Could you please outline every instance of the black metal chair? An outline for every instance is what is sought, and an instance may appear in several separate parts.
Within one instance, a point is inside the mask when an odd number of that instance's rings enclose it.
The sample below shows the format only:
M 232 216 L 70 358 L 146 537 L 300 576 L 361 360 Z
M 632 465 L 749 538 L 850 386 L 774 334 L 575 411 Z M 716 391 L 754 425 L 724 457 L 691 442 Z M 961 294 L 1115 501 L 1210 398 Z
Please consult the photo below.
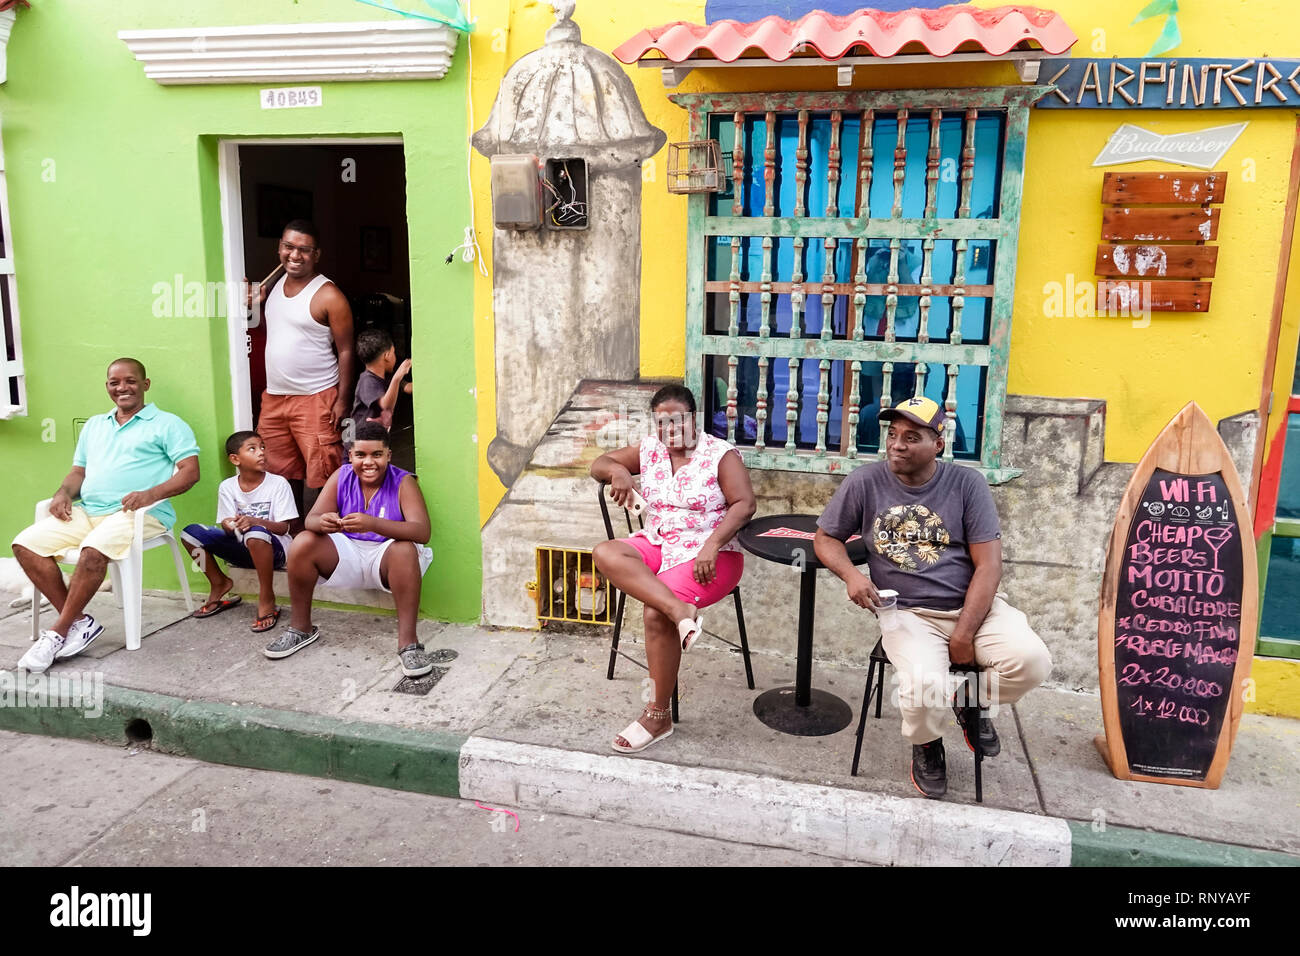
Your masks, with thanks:
M 979 698 L 979 674 L 983 671 L 982 667 L 976 664 L 965 665 L 953 664 L 949 667 L 950 673 L 961 673 L 966 675 L 962 684 L 965 692 L 963 709 L 965 713 L 963 721 L 966 726 L 975 728 L 971 738 L 971 746 L 974 752 L 974 771 L 977 802 L 982 802 L 982 766 L 983 752 L 979 734 L 979 723 L 982 710 Z M 971 689 L 974 685 L 974 703 L 971 702 Z
M 857 776 L 867 715 L 873 698 L 875 699 L 875 718 L 881 718 L 885 669 L 891 663 L 883 647 L 883 637 L 878 639 L 870 655 L 869 666 L 851 771 L 852 776 Z M 975 676 L 962 681 L 965 692 L 964 699 L 965 721 L 970 727 L 973 717 L 974 725 L 978 729 L 980 710 L 978 674 L 984 669 L 977 665 L 955 665 L 950 665 L 950 673 L 962 673 Z M 972 743 L 974 751 L 976 800 L 982 803 L 982 765 L 983 753 L 977 730 Z M 971 702 L 971 684 L 975 686 L 975 701 Z
M 616 589 L 617 593 L 612 641 L 607 676 L 608 681 L 613 679 L 617 657 L 621 656 L 648 671 L 647 665 L 619 650 L 619 646 L 626 596 L 623 591 Z M 730 592 L 735 605 L 740 642 L 739 648 L 743 657 L 748 688 L 754 690 L 755 686 L 744 618 L 739 585 Z M 614 540 L 616 536 L 609 511 L 609 504 L 605 494 L 605 482 L 598 482 L 597 493 L 608 540 Z M 637 517 L 637 525 L 634 529 L 632 514 L 628 509 L 622 508 L 629 536 L 644 526 L 643 518 Z M 672 714 L 674 723 L 679 721 L 678 688 L 675 684 L 672 697 Z M 706 633 L 734 647 L 738 646 L 707 629 Z

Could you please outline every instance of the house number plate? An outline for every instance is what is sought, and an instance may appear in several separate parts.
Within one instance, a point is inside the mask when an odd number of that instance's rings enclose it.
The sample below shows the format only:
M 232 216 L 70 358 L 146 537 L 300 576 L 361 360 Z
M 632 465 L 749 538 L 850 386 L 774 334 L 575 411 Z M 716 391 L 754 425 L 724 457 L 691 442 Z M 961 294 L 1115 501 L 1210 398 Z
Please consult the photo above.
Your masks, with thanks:
M 321 106 L 323 101 L 321 87 L 317 86 L 307 87 L 283 88 L 264 89 L 260 91 L 260 101 L 262 109 L 273 109 L 315 107 Z

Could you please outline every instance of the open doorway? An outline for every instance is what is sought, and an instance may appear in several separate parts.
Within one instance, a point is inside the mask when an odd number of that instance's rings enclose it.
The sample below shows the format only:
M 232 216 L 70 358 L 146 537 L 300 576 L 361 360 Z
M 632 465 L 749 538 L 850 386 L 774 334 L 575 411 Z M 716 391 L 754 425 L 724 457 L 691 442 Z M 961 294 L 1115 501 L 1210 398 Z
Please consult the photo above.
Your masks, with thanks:
M 381 328 L 392 337 L 399 362 L 411 356 L 410 263 L 406 213 L 404 149 L 400 143 L 360 143 L 335 140 L 327 143 L 224 143 L 223 160 L 226 166 L 227 266 L 257 282 L 270 274 L 279 262 L 278 244 L 285 222 L 299 218 L 312 220 L 320 231 L 320 271 L 337 285 L 350 303 L 356 334 L 368 328 Z M 238 427 L 251 427 L 257 421 L 265 379 L 265 327 L 261 325 L 238 333 L 243 345 L 239 363 L 232 354 L 233 397 Z M 415 440 L 411 398 L 400 392 L 390 431 L 395 465 L 415 471 Z

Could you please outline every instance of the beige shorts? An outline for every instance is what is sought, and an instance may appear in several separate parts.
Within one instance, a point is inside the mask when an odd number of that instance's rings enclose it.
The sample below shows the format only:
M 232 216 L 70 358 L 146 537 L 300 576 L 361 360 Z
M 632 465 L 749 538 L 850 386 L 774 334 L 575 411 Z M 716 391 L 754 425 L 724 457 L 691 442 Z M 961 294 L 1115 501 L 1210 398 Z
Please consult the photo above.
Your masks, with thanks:
M 42 557 L 58 557 L 62 560 L 64 553 L 90 547 L 111 560 L 120 560 L 126 557 L 133 543 L 134 527 L 134 512 L 119 511 L 107 515 L 89 516 L 83 506 L 72 506 L 70 520 L 64 521 L 51 515 L 22 531 L 13 541 L 13 545 L 23 547 Z M 145 514 L 143 532 L 145 541 L 167 530 L 154 516 Z

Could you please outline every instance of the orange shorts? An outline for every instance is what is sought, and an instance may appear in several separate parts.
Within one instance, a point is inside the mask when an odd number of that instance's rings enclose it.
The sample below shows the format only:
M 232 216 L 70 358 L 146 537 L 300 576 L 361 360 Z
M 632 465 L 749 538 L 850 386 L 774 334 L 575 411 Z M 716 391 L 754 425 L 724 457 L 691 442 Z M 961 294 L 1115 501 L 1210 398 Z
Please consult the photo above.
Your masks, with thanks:
M 340 433 L 336 427 L 330 427 L 330 413 L 338 395 L 338 387 L 332 387 L 312 395 L 296 396 L 263 394 L 257 429 L 266 446 L 266 470 L 289 480 L 305 480 L 306 487 L 321 488 L 342 463 L 343 452 Z

